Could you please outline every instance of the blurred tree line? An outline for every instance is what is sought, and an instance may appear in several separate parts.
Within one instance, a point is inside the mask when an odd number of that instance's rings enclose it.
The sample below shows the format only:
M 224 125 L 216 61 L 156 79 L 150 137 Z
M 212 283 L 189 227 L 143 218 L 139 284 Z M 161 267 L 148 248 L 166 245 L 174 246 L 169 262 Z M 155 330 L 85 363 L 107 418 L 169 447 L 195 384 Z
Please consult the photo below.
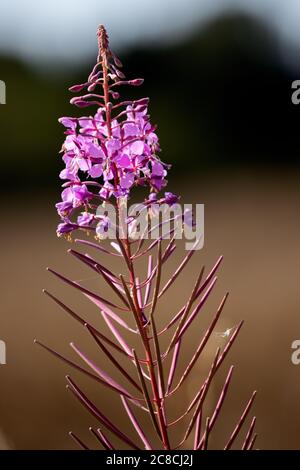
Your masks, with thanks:
M 300 117 L 300 108 L 291 104 L 291 82 L 298 77 L 284 66 L 279 58 L 276 36 L 262 22 L 244 15 L 232 15 L 219 18 L 203 27 L 182 42 L 161 47 L 145 47 L 133 50 L 121 56 L 127 78 L 145 77 L 144 87 L 134 90 L 130 89 L 131 97 L 151 96 L 150 109 L 153 122 L 158 124 L 163 160 L 174 164 L 171 174 L 179 177 L 185 172 L 192 171 L 200 176 L 211 171 L 235 170 L 245 166 L 270 169 L 294 166 L 298 166 L 298 121 Z M 0 57 L 0 77 L 7 84 L 7 104 L 0 107 L 2 190 L 9 186 L 16 192 L 34 190 L 39 187 L 58 187 L 58 173 L 61 168 L 59 152 L 63 137 L 63 129 L 57 120 L 62 115 L 79 115 L 80 111 L 68 103 L 72 95 L 67 91 L 70 85 L 83 82 L 94 62 L 94 57 L 90 57 L 76 70 L 59 71 L 46 69 L 40 73 L 21 62 L 9 57 Z M 84 110 L 83 114 L 89 114 L 89 110 Z

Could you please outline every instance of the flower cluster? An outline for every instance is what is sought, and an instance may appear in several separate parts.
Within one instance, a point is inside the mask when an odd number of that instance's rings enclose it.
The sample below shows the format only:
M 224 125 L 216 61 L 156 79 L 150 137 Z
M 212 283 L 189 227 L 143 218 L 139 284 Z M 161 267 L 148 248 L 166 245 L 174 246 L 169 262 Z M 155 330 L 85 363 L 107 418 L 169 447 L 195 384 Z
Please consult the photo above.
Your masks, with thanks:
M 57 235 L 69 234 L 77 228 L 92 230 L 99 221 L 95 209 L 105 201 L 112 200 L 117 202 L 119 198 L 129 197 L 131 189 L 136 186 L 147 186 L 150 193 L 147 203 L 160 201 L 172 204 L 177 201 L 177 197 L 168 192 L 158 200 L 157 195 L 167 184 L 166 176 L 170 166 L 162 162 L 157 155 L 160 150 L 158 138 L 148 114 L 148 97 L 133 101 L 118 101 L 119 95 L 115 88 L 125 85 L 139 86 L 143 83 L 143 79 L 127 80 L 120 70 L 121 62 L 108 47 L 108 42 L 105 30 L 100 28 L 98 32 L 99 50 L 98 60 L 86 83 L 71 87 L 70 91 L 77 92 L 87 89 L 86 95 L 73 97 L 70 102 L 80 108 L 96 104 L 97 110 L 94 116 L 72 117 L 63 117 L 58 120 L 66 129 L 66 137 L 62 147 L 64 167 L 59 176 L 64 181 L 61 201 L 55 205 L 62 220 L 57 229 Z M 96 93 L 98 87 L 100 92 Z

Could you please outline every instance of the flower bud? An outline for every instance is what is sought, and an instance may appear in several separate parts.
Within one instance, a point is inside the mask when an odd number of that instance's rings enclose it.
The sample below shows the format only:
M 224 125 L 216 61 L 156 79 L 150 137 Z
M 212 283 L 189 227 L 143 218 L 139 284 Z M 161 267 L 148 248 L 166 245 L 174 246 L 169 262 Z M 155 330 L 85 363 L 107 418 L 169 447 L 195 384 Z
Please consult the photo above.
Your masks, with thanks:
M 143 84 L 144 80 L 145 79 L 140 78 L 138 79 L 131 80 L 127 83 L 130 85 L 135 86 L 139 86 Z
M 121 95 L 117 92 L 113 92 L 112 90 L 111 94 L 113 98 L 114 99 L 118 99 L 120 96 Z
M 123 65 L 119 58 L 114 54 L 111 55 L 113 55 L 113 59 L 116 66 L 117 67 L 118 67 L 122 68 L 123 66 Z
M 69 91 L 74 92 L 79 92 L 81 91 L 86 87 L 87 83 L 83 83 L 85 84 L 80 84 L 72 86 L 69 89 Z
M 96 83 L 91 83 L 93 84 L 89 85 L 88 89 L 87 87 L 88 92 L 93 92 L 95 89 L 97 85 Z

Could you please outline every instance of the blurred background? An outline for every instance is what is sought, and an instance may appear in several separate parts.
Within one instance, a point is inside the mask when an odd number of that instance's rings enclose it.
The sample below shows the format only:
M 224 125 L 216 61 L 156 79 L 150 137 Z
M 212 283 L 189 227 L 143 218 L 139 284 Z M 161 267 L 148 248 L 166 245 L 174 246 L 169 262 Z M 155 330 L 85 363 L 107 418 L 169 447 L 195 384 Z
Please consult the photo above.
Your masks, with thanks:
M 69 102 L 68 87 L 84 80 L 94 63 L 96 55 L 96 30 L 99 23 L 105 24 L 111 37 L 112 48 L 121 57 L 127 77 L 145 77 L 145 84 L 134 95 L 149 96 L 152 121 L 158 124 L 163 160 L 174 165 L 169 175 L 169 189 L 182 195 L 183 202 L 205 203 L 205 245 L 169 297 L 168 310 L 176 310 L 202 263 L 209 269 L 221 253 L 225 256 L 217 287 L 193 333 L 195 343 L 226 290 L 230 291 L 229 300 L 217 330 L 227 330 L 244 318 L 245 325 L 227 363 L 236 365 L 233 385 L 213 444 L 216 448 L 223 443 L 253 389 L 259 390 L 255 410 L 258 419 L 258 447 L 262 449 L 300 449 L 300 368 L 291 363 L 291 343 L 300 337 L 299 305 L 300 241 L 300 192 L 299 139 L 300 107 L 291 104 L 292 82 L 300 78 L 300 6 L 297 0 L 207 0 L 95 1 L 76 2 L 69 0 L 48 2 L 3 0 L 0 7 L 0 79 L 6 83 L 6 105 L 0 105 L 1 201 L 2 224 L 1 237 L 1 295 L 0 338 L 7 344 L 7 365 L 0 365 L 0 449 L 75 449 L 67 433 L 71 429 L 84 438 L 94 421 L 65 390 L 65 376 L 69 369 L 32 344 L 35 337 L 72 357 L 69 341 L 94 352 L 85 332 L 40 292 L 45 287 L 63 298 L 97 324 L 102 325 L 97 313 L 88 304 L 45 272 L 47 264 L 96 290 L 99 282 L 66 254 L 68 243 L 55 237 L 57 218 L 54 205 L 59 199 L 60 185 L 58 174 L 62 166 L 59 152 L 63 139 L 63 128 L 57 123 L 60 116 L 77 114 Z M 118 406 L 110 394 L 81 379 L 83 385 L 105 409 L 110 407 L 118 417 Z M 224 368 L 215 386 L 215 400 L 225 373 Z M 223 340 L 216 334 L 211 350 Z M 201 363 L 197 368 L 201 376 L 206 365 Z M 187 348 L 184 359 L 191 357 Z

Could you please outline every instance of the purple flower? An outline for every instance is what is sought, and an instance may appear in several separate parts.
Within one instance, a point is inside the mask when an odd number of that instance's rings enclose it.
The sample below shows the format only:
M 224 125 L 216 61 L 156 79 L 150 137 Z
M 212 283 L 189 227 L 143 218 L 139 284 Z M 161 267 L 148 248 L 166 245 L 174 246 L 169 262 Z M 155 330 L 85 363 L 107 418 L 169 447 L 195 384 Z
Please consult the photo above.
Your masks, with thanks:
M 99 238 L 101 238 L 108 230 L 111 225 L 111 223 L 108 217 L 107 216 L 103 216 L 99 222 L 97 224 L 96 229 L 96 233 Z
M 60 223 L 57 228 L 57 236 L 61 236 L 70 234 L 72 231 L 77 229 L 78 227 L 78 225 L 70 222 L 62 222 L 64 223 Z
M 123 189 L 127 189 L 131 188 L 131 187 L 134 183 L 134 174 L 132 173 L 128 173 L 124 175 L 120 178 L 120 187 Z
M 171 205 L 175 204 L 179 201 L 179 197 L 170 192 L 165 192 L 165 201 L 168 205 L 172 206 Z
M 99 192 L 100 197 L 104 199 L 102 200 L 108 200 L 111 196 L 112 195 L 114 190 L 114 186 L 110 183 L 107 181 L 106 181 L 103 186 Z
M 97 104 L 95 115 L 77 117 L 63 117 L 58 120 L 66 129 L 66 137 L 62 147 L 64 167 L 59 176 L 64 182 L 63 186 L 62 199 L 56 206 L 59 216 L 63 219 L 72 215 L 75 209 L 82 208 L 84 212 L 78 217 L 76 226 L 88 228 L 94 219 L 96 205 L 88 204 L 94 198 L 99 205 L 99 200 L 107 201 L 111 198 L 129 197 L 134 186 L 149 186 L 149 203 L 158 197 L 154 194 L 160 191 L 167 185 L 166 175 L 169 167 L 158 159 L 157 154 L 160 150 L 155 126 L 151 124 L 148 112 L 148 98 L 141 99 L 117 104 L 114 111 L 114 105 L 119 98 L 119 94 L 115 89 L 120 83 L 135 86 L 142 84 L 143 79 L 135 79 L 123 82 L 120 73 L 113 64 L 108 72 L 108 79 L 109 99 L 115 103 L 110 103 L 103 92 L 103 72 L 97 64 L 87 82 L 71 87 L 70 90 L 75 93 L 82 93 L 83 95 L 72 98 L 71 103 L 81 107 L 89 104 Z M 167 203 L 171 205 L 176 202 L 176 196 L 166 193 L 165 198 Z M 94 193 L 88 190 L 87 184 L 91 184 Z
M 75 133 L 75 132 L 77 125 L 77 119 L 75 118 L 63 117 L 59 119 L 59 122 L 63 125 L 68 129 L 66 132 L 66 133 L 71 134 Z
M 76 208 L 81 206 L 85 204 L 92 198 L 92 194 L 88 191 L 87 186 L 83 184 L 84 185 L 76 185 L 68 187 L 62 191 L 62 202 L 57 204 L 56 206 L 60 211 L 67 212 L 71 210 L 72 208 Z
M 80 227 L 90 227 L 92 223 L 94 220 L 94 215 L 87 212 L 82 212 L 82 214 L 77 218 L 77 222 Z

